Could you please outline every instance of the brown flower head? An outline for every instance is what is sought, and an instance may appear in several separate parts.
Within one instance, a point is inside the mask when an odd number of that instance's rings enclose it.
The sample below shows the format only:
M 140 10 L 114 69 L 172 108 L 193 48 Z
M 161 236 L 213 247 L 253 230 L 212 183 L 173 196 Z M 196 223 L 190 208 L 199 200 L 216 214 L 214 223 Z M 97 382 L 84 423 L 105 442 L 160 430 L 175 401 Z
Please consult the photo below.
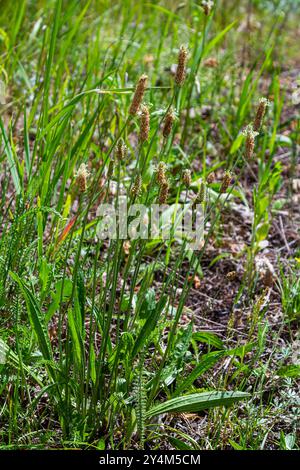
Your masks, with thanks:
M 123 139 L 120 139 L 117 144 L 116 157 L 118 161 L 120 161 L 124 160 L 126 153 L 126 149 L 127 151 L 126 145 L 124 143 Z
M 207 175 L 206 180 L 208 184 L 209 184 L 213 183 L 215 179 L 215 175 L 214 172 L 211 172 Z
M 253 130 L 252 124 L 249 124 L 243 132 L 243 133 L 246 138 L 245 146 L 246 150 L 246 157 L 247 159 L 251 159 L 253 157 L 255 142 L 255 137 L 259 134 Z
M 159 199 L 159 203 L 161 204 L 165 204 L 167 201 L 169 193 L 169 183 L 167 179 L 165 179 L 160 186 Z
M 188 53 L 187 49 L 183 46 L 181 46 L 179 51 L 178 58 L 178 62 L 175 77 L 175 81 L 178 86 L 182 86 L 184 82 L 186 74 L 186 65 Z
M 208 16 L 210 13 L 214 5 L 214 2 L 211 0 L 204 0 L 201 5 L 206 16 Z
M 79 191 L 82 193 L 86 191 L 87 187 L 87 179 L 89 175 L 86 164 L 84 163 L 82 163 L 79 168 L 76 175 L 76 182 L 79 188 Z
M 109 163 L 108 169 L 107 172 L 107 178 L 110 179 L 112 177 L 114 169 L 114 163 L 115 163 L 113 159 L 111 159 Z
M 174 110 L 172 109 L 170 109 L 167 113 L 164 120 L 163 131 L 163 137 L 166 138 L 170 135 L 175 118 Z
M 148 107 L 146 105 L 142 105 L 141 107 L 140 126 L 140 131 L 139 138 L 141 142 L 143 142 L 147 141 L 149 137 L 150 125 L 150 115 Z
M 206 193 L 206 186 L 204 182 L 201 182 L 198 192 L 194 200 L 194 204 L 201 204 L 205 201 Z
M 137 175 L 137 176 L 133 185 L 131 189 L 131 193 L 132 195 L 137 197 L 141 194 L 142 190 L 142 179 L 140 175 Z
M 212 57 L 208 58 L 204 61 L 204 66 L 208 67 L 209 68 L 216 68 L 218 65 L 219 64 L 217 59 Z
M 129 114 L 132 116 L 136 115 L 139 109 L 142 102 L 147 85 L 148 78 L 145 74 L 140 77 L 140 78 L 136 86 L 134 94 L 129 110 Z
M 191 171 L 189 169 L 185 169 L 183 172 L 183 176 L 182 178 L 183 182 L 187 189 L 188 188 L 191 186 L 192 179 L 191 176 Z
M 156 170 L 156 179 L 158 184 L 161 185 L 162 185 L 165 180 L 166 180 L 166 176 L 167 166 L 164 162 L 160 162 L 157 167 Z
M 223 178 L 221 185 L 220 190 L 221 193 L 225 193 L 229 187 L 231 183 L 232 176 L 231 176 L 230 172 L 227 171 L 224 175 Z
M 262 125 L 263 119 L 265 115 L 267 106 L 269 106 L 269 101 L 265 98 L 261 98 L 259 102 L 259 103 L 254 121 L 253 128 L 254 131 L 258 132 L 260 129 Z

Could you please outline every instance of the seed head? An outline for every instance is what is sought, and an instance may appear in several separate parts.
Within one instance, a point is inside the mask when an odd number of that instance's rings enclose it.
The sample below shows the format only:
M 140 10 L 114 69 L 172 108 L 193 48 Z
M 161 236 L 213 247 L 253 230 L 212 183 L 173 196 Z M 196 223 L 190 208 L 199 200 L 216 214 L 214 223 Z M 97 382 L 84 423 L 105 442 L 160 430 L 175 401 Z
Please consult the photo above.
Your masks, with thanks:
M 192 179 L 191 176 L 191 171 L 189 169 L 185 169 L 183 172 L 183 176 L 182 178 L 183 182 L 187 189 L 188 188 L 191 186 Z
M 144 142 L 148 140 L 150 127 L 150 115 L 148 107 L 146 105 L 142 105 L 141 108 L 140 127 L 140 133 L 139 138 L 141 142 Z
M 124 143 L 123 139 L 120 139 L 118 142 L 117 146 L 116 155 L 117 160 L 120 161 L 124 160 L 126 153 L 126 149 L 127 151 L 126 145 Z
M 214 5 L 214 2 L 211 0 L 205 0 L 207 1 L 202 1 L 202 3 L 201 5 L 206 16 L 208 16 L 210 13 Z
M 225 193 L 230 185 L 231 184 L 231 180 L 232 178 L 230 172 L 226 172 L 223 177 L 222 183 L 220 188 L 220 192 L 223 193 Z
M 107 178 L 110 179 L 112 177 L 114 169 L 114 161 L 112 158 L 109 163 L 107 174 Z
M 86 164 L 82 163 L 79 168 L 76 175 L 76 182 L 80 192 L 83 193 L 86 191 L 87 187 L 87 179 L 89 175 Z
M 174 110 L 172 109 L 170 109 L 166 115 L 165 118 L 163 128 L 163 137 L 166 138 L 170 135 L 175 118 Z
M 140 195 L 142 191 L 142 179 L 140 175 L 137 175 L 137 176 L 133 185 L 131 189 L 131 193 L 132 195 L 137 197 L 140 196 Z
M 148 79 L 147 75 L 143 74 L 140 78 L 136 86 L 133 98 L 129 110 L 129 114 L 132 116 L 136 115 L 139 109 L 142 102 L 143 98 L 146 88 Z
M 181 46 L 179 52 L 178 57 L 178 61 L 175 78 L 175 81 L 178 86 L 182 86 L 184 82 L 186 74 L 186 65 L 188 52 L 186 48 L 183 46 Z
M 266 112 L 267 105 L 268 107 L 269 105 L 269 101 L 265 98 L 261 98 L 259 102 L 259 103 L 254 121 L 253 127 L 254 131 L 259 131 L 262 125 L 263 119 Z
M 235 280 L 237 276 L 237 272 L 235 271 L 231 271 L 226 274 L 226 278 L 230 281 L 231 281 Z
M 261 280 L 265 286 L 266 287 L 272 287 L 274 280 L 274 275 L 275 275 L 273 266 L 267 257 L 263 256 L 256 258 L 255 266 Z
M 209 58 L 208 58 L 204 61 L 204 65 L 209 68 L 215 68 L 217 67 L 219 63 L 217 59 L 212 57 Z
M 156 172 L 156 179 L 159 186 L 160 186 L 165 182 L 166 178 L 166 174 L 167 166 L 164 162 L 160 162 L 157 167 Z
M 206 186 L 204 182 L 201 182 L 200 186 L 199 187 L 198 192 L 194 200 L 194 204 L 201 204 L 205 201 L 206 191 Z
M 161 204 L 165 204 L 168 198 L 169 192 L 169 183 L 167 179 L 165 179 L 160 186 L 159 199 L 159 203 Z
M 254 149 L 255 143 L 255 137 L 259 134 L 253 130 L 252 124 L 249 124 L 246 128 L 243 133 L 245 135 L 246 139 L 245 147 L 246 149 L 246 157 L 247 159 L 251 159 L 253 156 Z
M 210 172 L 212 173 L 209 173 L 206 179 L 207 183 L 209 184 L 213 183 L 214 179 L 215 179 L 215 175 L 214 172 Z
M 270 287 L 272 287 L 272 284 L 264 288 L 262 293 L 258 299 L 256 303 L 255 307 L 258 312 L 263 308 L 268 299 L 269 286 Z

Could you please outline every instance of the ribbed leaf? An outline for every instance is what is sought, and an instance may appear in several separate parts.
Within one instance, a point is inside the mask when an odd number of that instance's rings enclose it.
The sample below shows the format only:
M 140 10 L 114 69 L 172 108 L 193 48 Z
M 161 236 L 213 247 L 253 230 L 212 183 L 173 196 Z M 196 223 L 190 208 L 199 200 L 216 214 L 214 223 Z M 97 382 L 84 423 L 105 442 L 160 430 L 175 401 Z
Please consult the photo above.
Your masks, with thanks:
M 200 363 L 196 366 L 188 376 L 181 382 L 179 384 L 175 391 L 174 395 L 178 395 L 183 391 L 188 389 L 193 383 L 196 379 L 204 373 L 211 367 L 224 355 L 223 351 L 219 352 L 215 352 L 209 353 L 203 356 Z
M 79 369 L 80 369 L 82 362 L 84 353 L 83 349 L 83 345 L 81 336 L 80 327 L 75 317 L 74 312 L 71 307 L 68 311 L 68 322 L 70 329 L 72 340 L 73 347 L 75 356 L 75 360 Z
M 30 323 L 33 330 L 37 339 L 43 358 L 50 361 L 52 358 L 52 352 L 50 343 L 46 328 L 44 322 L 42 313 L 38 304 L 36 300 L 31 292 L 25 284 L 19 277 L 16 273 L 9 272 L 11 277 L 19 286 L 22 292 L 25 299 L 29 318 Z
M 141 330 L 137 338 L 133 349 L 132 356 L 135 357 L 136 355 L 144 345 L 147 339 L 155 329 L 161 313 L 165 305 L 167 300 L 166 296 L 162 297 L 157 305 L 156 310 L 148 317 Z
M 0 338 L 0 364 L 3 364 L 8 363 L 10 367 L 15 369 L 18 370 L 20 369 L 20 362 L 19 358 L 7 344 Z M 43 385 L 41 378 L 36 375 L 32 370 L 23 363 L 22 362 L 22 367 L 24 371 L 30 375 L 40 386 L 44 386 Z
M 196 332 L 194 333 L 193 334 L 193 339 L 202 343 L 205 343 L 218 349 L 224 349 L 224 346 L 222 340 L 216 335 L 210 332 Z
M 170 442 L 175 449 L 180 450 L 193 450 L 193 448 L 189 445 L 187 444 L 183 441 L 177 438 L 173 437 L 170 436 L 169 439 Z
M 223 392 L 218 391 L 212 392 L 197 393 L 185 396 L 173 398 L 157 405 L 151 408 L 146 414 L 147 418 L 161 414 L 168 413 L 197 412 L 202 410 L 219 406 L 227 406 L 251 396 L 249 393 L 243 392 Z

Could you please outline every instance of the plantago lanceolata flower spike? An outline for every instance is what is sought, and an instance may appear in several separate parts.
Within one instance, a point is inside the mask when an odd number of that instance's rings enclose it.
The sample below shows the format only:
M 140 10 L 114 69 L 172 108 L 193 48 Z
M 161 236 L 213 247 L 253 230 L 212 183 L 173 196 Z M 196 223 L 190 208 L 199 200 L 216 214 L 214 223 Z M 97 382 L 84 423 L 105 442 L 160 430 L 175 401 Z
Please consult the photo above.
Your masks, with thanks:
M 191 186 L 192 179 L 191 176 L 191 171 L 189 169 L 185 169 L 183 172 L 183 179 L 182 177 L 183 182 L 187 189 L 188 188 Z
M 259 102 L 259 103 L 254 121 L 253 126 L 254 131 L 259 131 L 262 125 L 263 119 L 266 112 L 266 109 L 269 104 L 269 101 L 265 98 L 261 98 Z
M 158 185 L 162 185 L 166 179 L 166 176 L 167 166 L 164 162 L 160 162 L 157 167 L 156 170 L 156 178 Z
M 159 203 L 161 204 L 165 204 L 167 201 L 169 193 L 169 181 L 166 179 L 165 179 L 160 186 L 159 199 Z
M 246 147 L 246 157 L 247 159 L 251 159 L 253 156 L 254 149 L 255 143 L 255 138 L 258 134 L 257 132 L 253 130 L 253 128 L 252 124 L 249 124 L 243 132 L 246 138 L 245 149 Z
M 126 151 L 127 149 L 125 144 L 124 143 L 123 139 L 120 139 L 118 142 L 117 146 L 116 155 L 117 160 L 120 161 L 124 160 L 124 159 L 126 155 Z
M 237 272 L 235 271 L 231 271 L 226 274 L 226 278 L 230 281 L 231 281 L 235 280 L 237 276 Z
M 141 108 L 140 127 L 140 131 L 139 138 L 141 142 L 143 142 L 147 141 L 149 137 L 150 125 L 150 116 L 149 109 L 146 105 L 142 105 Z
M 206 187 L 204 182 L 201 182 L 198 192 L 194 200 L 194 204 L 201 204 L 205 201 L 206 191 Z
M 129 114 L 132 116 L 136 115 L 139 109 L 143 99 L 145 91 L 147 86 L 148 76 L 144 74 L 140 77 L 135 89 L 134 95 L 129 110 Z
M 164 120 L 163 131 L 163 137 L 166 138 L 170 135 L 175 118 L 174 110 L 171 108 L 167 113 Z
M 202 1 L 201 5 L 203 9 L 205 15 L 208 16 L 210 13 L 214 5 L 214 2 L 211 0 L 206 0 Z
M 87 187 L 87 179 L 89 175 L 86 164 L 82 163 L 79 168 L 76 175 L 76 182 L 79 188 L 79 191 L 82 193 L 86 191 Z
M 110 179 L 112 177 L 114 169 L 114 163 L 115 163 L 113 159 L 111 159 L 109 163 L 107 174 L 107 178 Z
M 220 191 L 221 193 L 225 193 L 229 187 L 231 183 L 232 177 L 230 173 L 228 171 L 224 174 L 222 182 L 220 189 Z
M 211 57 L 207 58 L 204 62 L 204 66 L 208 67 L 209 68 L 215 68 L 217 67 L 219 63 L 217 59 L 213 57 Z
M 131 189 L 131 193 L 132 195 L 137 197 L 141 194 L 142 190 L 142 180 L 141 175 L 137 175 L 137 176 L 133 185 Z
M 206 178 L 207 183 L 209 184 L 213 183 L 215 179 L 215 175 L 214 172 L 211 172 L 211 174 L 210 172 Z
M 178 61 L 175 78 L 175 81 L 178 86 L 182 86 L 184 82 L 186 74 L 186 65 L 188 53 L 187 49 L 183 46 L 181 46 L 179 52 L 178 57 Z

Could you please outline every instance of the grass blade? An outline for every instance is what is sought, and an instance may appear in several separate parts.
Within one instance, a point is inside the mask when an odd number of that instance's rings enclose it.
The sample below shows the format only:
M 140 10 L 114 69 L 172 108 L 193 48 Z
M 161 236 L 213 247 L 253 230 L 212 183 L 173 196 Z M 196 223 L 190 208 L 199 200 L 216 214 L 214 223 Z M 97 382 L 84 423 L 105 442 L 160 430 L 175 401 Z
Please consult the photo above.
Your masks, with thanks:
M 1 117 L 0 120 L 0 125 L 2 136 L 4 143 L 4 147 L 7 158 L 8 159 L 9 167 L 12 177 L 13 182 L 16 192 L 17 195 L 20 195 L 22 192 L 20 178 L 17 169 L 16 164 L 11 147 L 9 141 L 8 137 L 4 128 L 4 126 Z

